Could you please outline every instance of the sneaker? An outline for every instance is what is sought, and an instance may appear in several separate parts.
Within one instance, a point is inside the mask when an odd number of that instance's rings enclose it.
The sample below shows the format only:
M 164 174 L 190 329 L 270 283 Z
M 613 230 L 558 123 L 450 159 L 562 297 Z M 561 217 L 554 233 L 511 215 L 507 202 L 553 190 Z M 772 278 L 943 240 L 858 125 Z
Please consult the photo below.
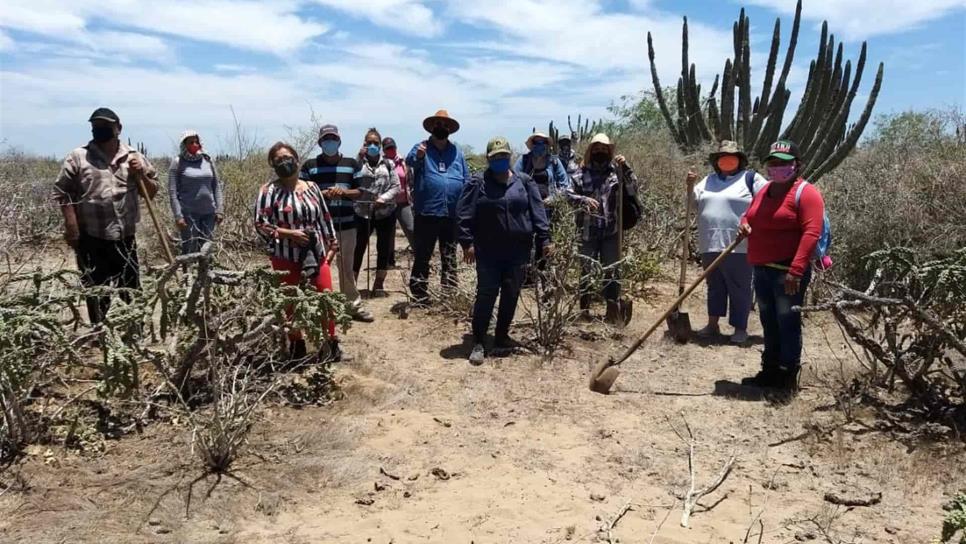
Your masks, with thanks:
M 761 369 L 754 377 L 746 377 L 741 380 L 741 385 L 762 388 L 773 388 L 778 387 L 779 372 L 773 368 L 770 367 Z
M 511 352 L 523 348 L 524 346 L 506 334 L 502 336 L 497 336 L 494 342 L 494 348 L 502 351 Z
M 720 330 L 719 326 L 710 324 L 696 332 L 696 335 L 701 338 L 712 338 L 720 335 Z
M 749 336 L 746 330 L 736 329 L 729 340 L 733 344 L 744 344 L 749 340 Z
M 483 343 L 475 343 L 471 353 L 469 357 L 469 363 L 475 366 L 483 365 L 485 358 L 485 349 Z
M 375 318 L 364 307 L 358 306 L 350 309 L 351 316 L 353 320 L 366 323 L 370 323 L 374 322 Z

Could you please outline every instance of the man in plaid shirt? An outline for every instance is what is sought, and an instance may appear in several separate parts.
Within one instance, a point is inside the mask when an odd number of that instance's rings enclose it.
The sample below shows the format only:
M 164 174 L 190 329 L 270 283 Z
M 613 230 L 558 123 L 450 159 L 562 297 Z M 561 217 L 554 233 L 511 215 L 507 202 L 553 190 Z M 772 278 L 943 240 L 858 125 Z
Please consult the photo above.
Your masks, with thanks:
M 148 194 L 143 196 L 153 199 L 158 190 L 157 172 L 145 156 L 118 140 L 122 126 L 117 115 L 108 108 L 98 108 L 90 117 L 93 138 L 89 143 L 70 152 L 65 159 L 60 173 L 55 183 L 53 198 L 61 207 L 65 223 L 65 240 L 75 251 L 84 286 L 114 286 L 124 289 L 140 289 L 139 268 L 135 237 L 136 225 L 139 220 L 139 209 L 137 176 L 141 176 Z M 110 296 L 89 296 L 87 300 L 88 311 L 92 324 L 101 323 L 110 305 Z M 122 298 L 129 301 L 130 293 L 122 292 Z

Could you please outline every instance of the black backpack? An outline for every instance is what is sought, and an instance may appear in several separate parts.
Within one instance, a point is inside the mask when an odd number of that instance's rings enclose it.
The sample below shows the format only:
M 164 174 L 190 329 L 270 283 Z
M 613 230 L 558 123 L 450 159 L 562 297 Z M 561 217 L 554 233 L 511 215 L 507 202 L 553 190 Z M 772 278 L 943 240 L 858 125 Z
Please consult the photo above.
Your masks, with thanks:
M 622 167 L 618 167 L 618 181 L 621 185 L 622 189 L 621 192 L 623 199 L 622 205 L 623 209 L 622 226 L 623 230 L 628 230 L 634 228 L 640 221 L 643 215 L 643 206 L 636 194 L 636 192 L 632 195 L 622 188 L 626 183 L 627 179 L 624 174 Z

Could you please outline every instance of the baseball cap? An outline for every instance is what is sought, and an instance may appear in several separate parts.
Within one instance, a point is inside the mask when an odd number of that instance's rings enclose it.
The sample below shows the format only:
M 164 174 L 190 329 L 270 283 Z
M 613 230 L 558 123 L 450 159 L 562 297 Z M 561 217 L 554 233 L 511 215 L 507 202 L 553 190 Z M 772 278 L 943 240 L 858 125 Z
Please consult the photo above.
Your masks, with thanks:
M 770 146 L 769 154 L 765 159 L 775 158 L 786 161 L 796 160 L 800 158 L 800 152 L 796 143 L 790 140 L 778 140 Z
M 498 154 L 505 153 L 512 154 L 512 150 L 507 139 L 503 137 L 495 137 L 488 142 L 486 149 L 486 153 L 487 159 Z
M 332 124 L 327 124 L 320 127 L 319 138 L 320 140 L 324 137 L 328 135 L 334 135 L 341 140 L 338 128 Z
M 101 107 L 96 109 L 91 115 L 88 122 L 92 122 L 97 119 L 104 120 L 114 123 L 120 123 L 120 120 L 116 113 L 110 109 L 105 107 Z

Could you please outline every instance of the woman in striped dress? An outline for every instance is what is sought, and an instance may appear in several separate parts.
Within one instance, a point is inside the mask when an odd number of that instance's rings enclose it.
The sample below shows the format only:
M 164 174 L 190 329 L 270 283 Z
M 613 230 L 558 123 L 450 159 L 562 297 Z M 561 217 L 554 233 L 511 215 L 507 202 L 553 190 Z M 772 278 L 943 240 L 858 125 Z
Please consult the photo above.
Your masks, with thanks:
M 299 161 L 296 150 L 287 143 L 277 142 L 268 151 L 268 160 L 277 175 L 277 179 L 262 186 L 255 204 L 255 226 L 258 233 L 267 242 L 273 269 L 288 273 L 282 278 L 283 284 L 298 285 L 304 275 L 317 291 L 332 291 L 332 283 L 329 263 L 326 255 L 329 250 L 339 250 L 331 227 L 329 213 L 318 185 L 298 179 Z M 293 359 L 304 359 L 307 353 L 305 341 L 301 331 L 291 331 L 290 336 L 290 352 Z M 340 361 L 343 356 L 336 334 L 335 322 L 328 322 L 329 341 L 327 361 Z

